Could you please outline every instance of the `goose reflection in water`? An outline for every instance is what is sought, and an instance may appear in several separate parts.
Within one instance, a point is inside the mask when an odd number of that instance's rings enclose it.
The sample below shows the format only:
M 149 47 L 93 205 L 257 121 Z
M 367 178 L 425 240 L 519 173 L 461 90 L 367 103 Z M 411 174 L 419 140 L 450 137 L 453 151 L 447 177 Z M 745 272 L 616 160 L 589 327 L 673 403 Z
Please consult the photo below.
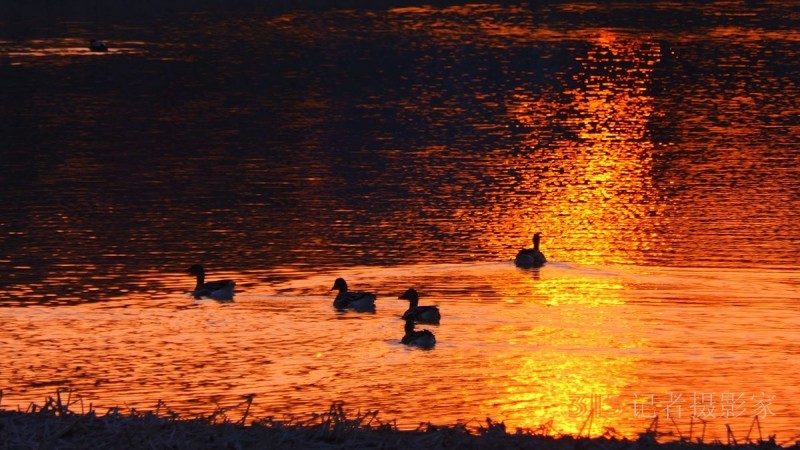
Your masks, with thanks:
M 404 328 L 405 334 L 400 342 L 406 345 L 418 347 L 424 349 L 430 349 L 434 347 L 436 343 L 435 335 L 430 330 L 415 330 L 415 324 L 413 319 L 406 319 Z

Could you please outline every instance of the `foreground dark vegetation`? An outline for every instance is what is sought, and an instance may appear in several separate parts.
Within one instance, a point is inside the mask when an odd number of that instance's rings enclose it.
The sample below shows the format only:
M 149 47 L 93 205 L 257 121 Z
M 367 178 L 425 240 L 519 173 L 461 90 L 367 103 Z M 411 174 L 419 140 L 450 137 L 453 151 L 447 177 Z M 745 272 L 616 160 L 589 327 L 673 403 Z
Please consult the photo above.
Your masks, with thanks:
M 264 419 L 247 420 L 251 397 L 244 402 L 245 408 L 239 420 L 230 420 L 227 410 L 218 410 L 210 416 L 190 419 L 182 418 L 168 410 L 151 412 L 122 412 L 115 408 L 102 413 L 90 408 L 88 412 L 76 412 L 78 402 L 73 400 L 70 391 L 59 391 L 55 397 L 48 398 L 43 405 L 31 404 L 27 411 L 0 410 L 0 449 L 265 449 L 465 449 L 610 450 L 650 449 L 655 450 L 700 450 L 723 449 L 727 450 L 800 448 L 800 443 L 784 446 L 777 444 L 774 438 L 738 441 L 730 434 L 726 442 L 690 442 L 686 439 L 659 443 L 659 433 L 652 428 L 643 432 L 634 440 L 616 436 L 612 429 L 599 437 L 552 436 L 548 428 L 507 431 L 504 425 L 487 419 L 485 424 L 444 426 L 424 424 L 414 430 L 399 430 L 394 424 L 380 421 L 375 411 L 347 416 L 341 403 L 334 403 L 327 412 L 304 421 Z

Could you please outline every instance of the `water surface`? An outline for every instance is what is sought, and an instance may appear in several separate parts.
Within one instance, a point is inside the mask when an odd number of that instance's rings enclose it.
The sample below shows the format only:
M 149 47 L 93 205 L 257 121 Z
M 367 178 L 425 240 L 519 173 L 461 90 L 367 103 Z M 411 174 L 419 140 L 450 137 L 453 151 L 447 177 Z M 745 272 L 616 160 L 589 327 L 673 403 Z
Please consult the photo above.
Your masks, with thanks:
M 800 164 L 797 8 L 776 1 L 589 5 L 568 2 L 537 7 L 492 5 L 302 10 L 276 13 L 176 14 L 154 21 L 53 19 L 45 25 L 12 23 L 2 33 L 2 187 L 6 200 L 0 212 L 1 349 L 9 362 L 0 368 L 3 407 L 16 407 L 69 386 L 94 405 L 151 408 L 161 400 L 182 414 L 206 414 L 253 394 L 255 416 L 320 413 L 338 399 L 353 409 L 377 409 L 403 427 L 491 418 L 531 429 L 549 423 L 558 431 L 599 433 L 604 425 L 628 435 L 644 429 L 658 413 L 661 429 L 688 433 L 692 414 L 707 421 L 706 437 L 724 438 L 727 423 L 743 437 L 756 415 L 764 431 L 790 440 L 798 429 L 797 327 Z M 434 351 L 409 350 L 399 344 L 405 303 L 395 298 L 412 285 L 424 294 L 422 302 L 441 306 L 443 317 Z M 194 281 L 182 272 L 192 263 L 203 263 L 212 277 L 238 280 L 235 302 L 196 301 L 187 295 Z M 333 279 L 342 275 L 355 288 L 379 292 L 377 314 L 337 313 L 331 309 Z M 510 260 L 540 230 L 549 264 L 537 272 L 518 270 Z M 97 36 L 109 41 L 111 52 L 93 55 L 82 44 Z

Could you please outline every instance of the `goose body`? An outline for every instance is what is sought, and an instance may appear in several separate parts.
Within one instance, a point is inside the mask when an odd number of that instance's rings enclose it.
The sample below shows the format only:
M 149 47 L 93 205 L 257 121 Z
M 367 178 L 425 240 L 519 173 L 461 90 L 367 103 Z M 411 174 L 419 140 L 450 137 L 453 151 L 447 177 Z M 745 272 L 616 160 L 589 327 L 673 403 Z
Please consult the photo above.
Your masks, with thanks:
M 332 289 L 339 291 L 333 302 L 333 306 L 337 309 L 342 310 L 351 309 L 360 312 L 375 312 L 375 306 L 376 294 L 365 292 L 357 292 L 349 291 L 347 284 L 343 278 L 337 278 Z
M 196 263 L 188 268 L 189 273 L 196 276 L 197 282 L 195 288 L 190 294 L 197 299 L 205 297 L 217 300 L 233 300 L 235 283 L 233 280 L 224 280 L 205 282 L 205 272 L 203 267 Z
M 106 52 L 108 51 L 108 47 L 106 43 L 95 39 L 91 39 L 89 43 L 89 50 L 95 52 Z
M 419 296 L 417 292 L 413 287 L 397 298 L 409 301 L 409 309 L 403 314 L 402 318 L 406 320 L 410 319 L 417 323 L 432 324 L 439 325 L 441 317 L 438 307 L 434 306 L 419 306 Z
M 410 346 L 414 346 L 425 349 L 434 348 L 436 341 L 434 334 L 428 330 L 415 330 L 414 319 L 406 319 L 405 324 L 405 334 L 400 343 Z
M 521 249 L 517 254 L 514 262 L 516 266 L 523 268 L 537 268 L 542 266 L 548 261 L 539 248 L 539 245 L 541 237 L 541 233 L 536 232 L 533 237 L 533 248 Z

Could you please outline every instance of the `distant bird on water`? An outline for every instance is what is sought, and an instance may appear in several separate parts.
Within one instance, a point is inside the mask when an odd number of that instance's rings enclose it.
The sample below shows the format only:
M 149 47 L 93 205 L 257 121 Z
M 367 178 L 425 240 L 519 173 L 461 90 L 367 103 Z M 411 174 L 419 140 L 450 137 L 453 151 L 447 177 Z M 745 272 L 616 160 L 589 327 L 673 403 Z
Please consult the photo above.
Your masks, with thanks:
M 205 282 L 205 272 L 203 267 L 198 264 L 188 267 L 188 273 L 196 276 L 197 282 L 194 290 L 191 294 L 197 299 L 204 297 L 208 297 L 217 300 L 233 300 L 235 283 L 233 280 L 224 280 Z
M 539 246 L 541 238 L 541 233 L 538 232 L 533 235 L 533 248 L 519 250 L 514 261 L 515 265 L 522 268 L 535 268 L 543 266 L 547 261 L 543 253 L 539 250 Z
M 108 51 L 108 47 L 106 43 L 102 41 L 94 39 L 91 39 L 88 47 L 90 51 L 95 52 L 106 52 Z
M 414 346 L 425 349 L 434 348 L 436 341 L 434 334 L 428 330 L 424 330 L 416 331 L 414 321 L 414 320 L 410 318 L 405 320 L 405 334 L 400 343 L 410 346 Z
M 439 325 L 441 317 L 438 307 L 434 306 L 419 306 L 419 296 L 417 292 L 413 287 L 397 298 L 409 301 L 409 309 L 403 314 L 402 318 L 406 320 L 410 319 L 417 323 L 432 324 Z
M 332 289 L 339 291 L 333 302 L 333 306 L 337 309 L 341 310 L 352 309 L 358 312 L 375 312 L 375 305 L 376 295 L 368 292 L 360 292 L 348 291 L 348 286 L 343 278 L 337 278 Z

